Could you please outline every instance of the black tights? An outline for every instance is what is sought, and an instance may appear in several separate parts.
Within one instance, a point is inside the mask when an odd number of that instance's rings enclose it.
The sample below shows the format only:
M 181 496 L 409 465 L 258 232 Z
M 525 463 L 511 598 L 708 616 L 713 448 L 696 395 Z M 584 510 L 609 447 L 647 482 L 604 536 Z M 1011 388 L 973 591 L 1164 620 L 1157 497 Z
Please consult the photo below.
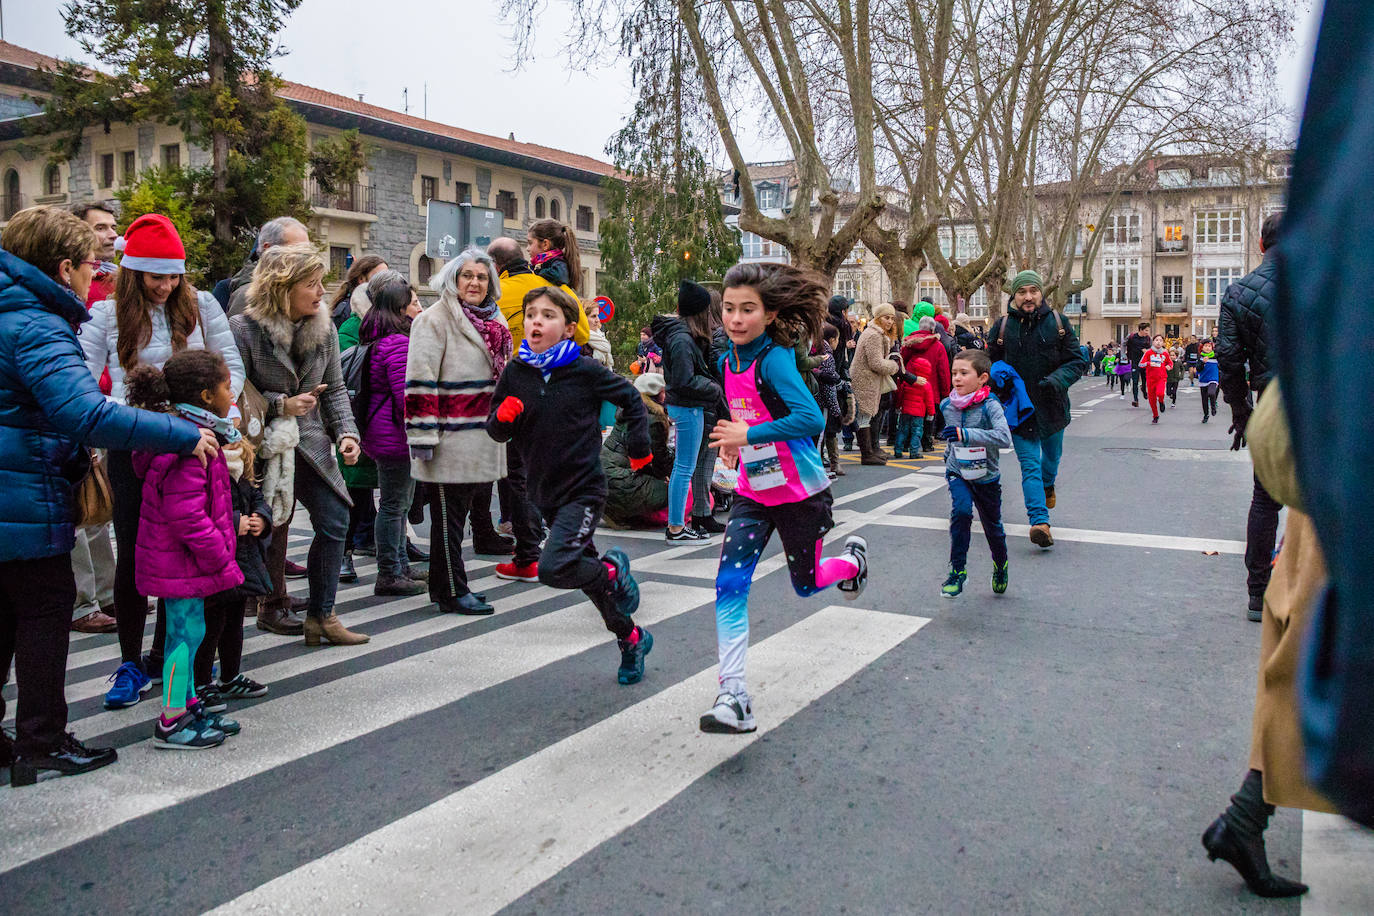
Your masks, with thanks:
M 210 683 L 213 664 L 218 653 L 220 665 L 220 681 L 226 684 L 240 673 L 243 647 L 243 614 L 245 599 L 231 594 L 222 593 L 206 599 L 204 605 L 205 626 L 206 631 L 196 655 L 194 663 L 195 685 L 202 686 Z

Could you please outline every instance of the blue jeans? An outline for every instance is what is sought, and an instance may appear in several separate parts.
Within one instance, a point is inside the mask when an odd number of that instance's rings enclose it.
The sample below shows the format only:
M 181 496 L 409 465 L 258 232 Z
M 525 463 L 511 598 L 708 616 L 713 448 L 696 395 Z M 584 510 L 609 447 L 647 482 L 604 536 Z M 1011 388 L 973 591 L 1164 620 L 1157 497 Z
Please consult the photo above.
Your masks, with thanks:
M 994 563 L 1006 563 L 1008 558 L 1005 534 L 1001 516 L 1001 489 L 1000 478 L 989 481 L 968 481 L 957 475 L 946 475 L 952 503 L 950 519 L 950 562 L 952 570 L 961 571 L 967 570 L 967 557 L 970 545 L 973 514 L 975 504 Z
M 349 522 L 349 508 L 342 497 L 296 452 L 294 485 L 295 497 L 307 510 L 314 532 L 307 558 L 309 593 L 308 616 L 318 619 L 327 618 L 333 611 Z
M 924 424 L 924 417 L 902 413 L 899 417 L 894 448 L 894 455 L 898 455 L 903 452 L 915 453 L 920 451 L 922 440 Z
M 406 553 L 406 517 L 413 498 L 414 486 L 408 461 L 395 462 L 376 460 L 380 497 L 374 528 L 378 571 L 378 577 L 402 577 L 408 569 Z
M 702 408 L 698 408 L 669 405 L 666 410 L 676 429 L 675 460 L 669 481 L 668 498 L 668 523 L 670 527 L 682 527 L 685 521 L 686 505 L 689 487 L 696 468 L 704 429 L 704 412 Z
M 1023 494 L 1030 525 L 1049 524 L 1050 516 L 1045 501 L 1045 490 L 1055 485 L 1060 461 L 1062 456 L 1064 431 L 1060 430 L 1042 439 L 1028 438 L 1013 434 L 1013 446 L 1020 465 Z

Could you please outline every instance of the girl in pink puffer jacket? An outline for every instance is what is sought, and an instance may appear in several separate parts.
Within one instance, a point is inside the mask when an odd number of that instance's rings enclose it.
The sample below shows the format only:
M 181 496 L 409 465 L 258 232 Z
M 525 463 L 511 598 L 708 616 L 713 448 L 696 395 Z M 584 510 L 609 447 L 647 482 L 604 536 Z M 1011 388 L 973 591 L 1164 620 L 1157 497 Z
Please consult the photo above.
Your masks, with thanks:
M 139 531 L 135 551 L 135 583 L 142 593 L 166 599 L 166 642 L 163 671 L 164 709 L 153 730 L 157 747 L 194 750 L 216 746 L 240 729 L 236 722 L 204 711 L 193 695 L 193 661 L 205 633 L 204 598 L 241 584 L 244 579 L 235 559 L 236 535 L 233 526 L 229 472 L 222 452 L 205 464 L 194 456 L 134 452 L 133 468 L 143 481 Z M 128 404 L 176 414 L 214 431 L 224 444 L 240 437 L 227 418 L 233 400 L 229 370 L 223 358 L 214 351 L 184 350 L 170 357 L 161 369 L 141 364 L 128 372 L 124 382 Z

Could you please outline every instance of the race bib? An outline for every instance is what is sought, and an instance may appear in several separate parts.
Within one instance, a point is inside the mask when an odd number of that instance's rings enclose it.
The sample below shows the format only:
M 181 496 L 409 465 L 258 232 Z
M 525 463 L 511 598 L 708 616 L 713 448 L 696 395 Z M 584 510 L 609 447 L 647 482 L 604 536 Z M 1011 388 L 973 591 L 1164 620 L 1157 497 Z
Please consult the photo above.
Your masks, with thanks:
M 770 443 L 756 446 L 742 446 L 739 450 L 741 472 L 752 489 L 756 491 L 765 490 L 784 485 L 786 481 L 776 444 Z
M 967 480 L 978 480 L 988 475 L 987 452 L 986 447 L 954 445 L 954 454 L 961 476 Z

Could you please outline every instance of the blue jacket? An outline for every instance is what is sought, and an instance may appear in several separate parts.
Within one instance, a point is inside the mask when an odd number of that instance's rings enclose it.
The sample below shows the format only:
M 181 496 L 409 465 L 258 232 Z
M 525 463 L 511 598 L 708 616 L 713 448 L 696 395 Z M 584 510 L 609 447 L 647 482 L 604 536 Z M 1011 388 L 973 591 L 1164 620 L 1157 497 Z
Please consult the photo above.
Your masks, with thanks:
M 999 360 L 992 364 L 990 375 L 990 386 L 1002 405 L 1008 425 L 1013 430 L 1033 416 L 1035 409 L 1020 375 L 1005 361 Z
M 37 268 L 0 249 L 0 480 L 0 562 L 49 557 L 69 553 L 74 547 L 72 488 L 84 475 L 89 462 L 82 446 L 190 454 L 200 439 L 196 425 L 173 416 L 132 409 L 107 400 L 87 367 L 74 327 L 89 317 L 82 301 Z

